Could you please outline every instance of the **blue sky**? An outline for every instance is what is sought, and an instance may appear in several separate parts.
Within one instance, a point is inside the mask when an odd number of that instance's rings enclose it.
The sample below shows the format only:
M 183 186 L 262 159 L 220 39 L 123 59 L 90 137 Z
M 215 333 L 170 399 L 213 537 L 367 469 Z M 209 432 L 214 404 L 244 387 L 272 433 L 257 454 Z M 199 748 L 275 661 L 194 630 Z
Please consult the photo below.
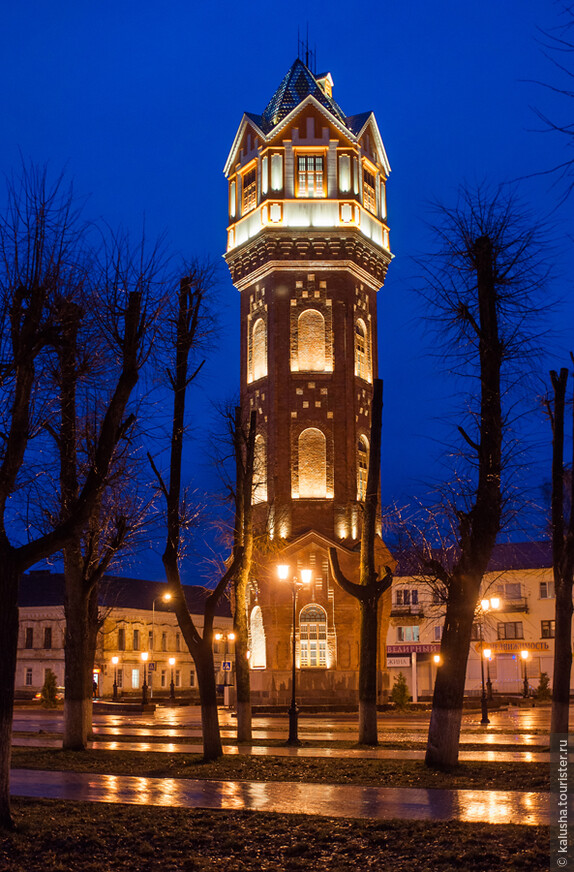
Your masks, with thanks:
M 433 359 L 419 323 L 420 305 L 412 291 L 414 269 L 410 257 L 432 249 L 432 237 L 425 221 L 432 198 L 453 204 L 460 182 L 507 181 L 550 168 L 567 158 L 566 144 L 559 137 L 540 132 L 533 106 L 562 121 L 572 117 L 572 104 L 534 84 L 532 80 L 557 82 L 557 73 L 542 53 L 539 29 L 550 29 L 559 23 L 559 5 L 523 0 L 442 0 L 434 5 L 417 0 L 370 5 L 306 2 L 281 6 L 260 2 L 153 2 L 149 0 L 90 3 L 65 0 L 52 4 L 35 1 L 6 4 L 0 35 L 0 170 L 7 172 L 19 165 L 19 155 L 68 171 L 80 193 L 89 195 L 86 213 L 139 230 L 145 217 L 148 234 L 166 232 L 172 246 L 186 255 L 222 255 L 226 237 L 226 184 L 221 170 L 244 111 L 261 112 L 296 56 L 298 26 L 316 49 L 316 70 L 332 72 L 335 97 L 347 115 L 374 110 L 392 168 L 388 194 L 392 249 L 395 255 L 384 290 L 379 293 L 380 373 L 385 383 L 383 451 L 383 501 L 406 498 L 433 475 L 453 388 Z M 574 229 L 572 201 L 553 212 L 560 195 L 546 175 L 523 181 L 520 193 L 541 220 L 552 213 L 554 254 L 558 275 L 552 291 L 565 300 L 552 319 L 555 332 L 540 374 L 568 362 L 567 351 L 574 346 L 574 305 L 569 264 Z M 211 417 L 211 400 L 228 397 L 238 390 L 238 296 L 225 271 L 221 299 L 223 329 L 220 344 L 209 361 L 197 396 L 198 422 Z M 540 443 L 536 461 L 545 463 L 543 415 L 532 412 Z M 532 478 L 544 477 L 545 467 L 532 465 Z

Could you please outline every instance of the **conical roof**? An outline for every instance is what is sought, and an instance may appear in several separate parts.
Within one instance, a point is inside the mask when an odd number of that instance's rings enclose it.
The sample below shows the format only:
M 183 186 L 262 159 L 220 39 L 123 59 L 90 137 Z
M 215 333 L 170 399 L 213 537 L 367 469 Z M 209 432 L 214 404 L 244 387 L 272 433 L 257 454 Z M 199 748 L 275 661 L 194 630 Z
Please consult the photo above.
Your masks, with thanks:
M 299 58 L 292 65 L 265 109 L 261 116 L 261 128 L 266 134 L 280 122 L 310 94 L 326 108 L 341 122 L 346 125 L 345 115 L 335 101 L 327 95 L 318 82 L 317 78 Z

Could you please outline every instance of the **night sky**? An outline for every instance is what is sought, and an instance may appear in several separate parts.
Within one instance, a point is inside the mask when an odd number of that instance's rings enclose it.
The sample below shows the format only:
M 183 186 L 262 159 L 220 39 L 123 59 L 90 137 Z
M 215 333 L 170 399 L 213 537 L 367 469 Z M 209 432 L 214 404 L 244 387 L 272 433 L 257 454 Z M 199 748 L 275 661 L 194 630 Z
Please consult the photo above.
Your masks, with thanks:
M 172 247 L 186 255 L 222 255 L 226 242 L 227 190 L 222 170 L 244 110 L 260 114 L 296 56 L 298 27 L 316 50 L 316 71 L 331 71 L 335 98 L 347 115 L 374 110 L 392 169 L 388 195 L 393 260 L 384 290 L 379 293 L 379 370 L 385 384 L 382 481 L 384 503 L 421 493 L 437 472 L 455 388 L 444 375 L 420 326 L 420 302 L 412 290 L 416 269 L 411 258 L 432 249 L 428 204 L 434 198 L 453 204 L 459 183 L 504 182 L 547 170 L 569 157 L 566 143 L 558 134 L 542 133 L 533 106 L 560 122 L 571 120 L 573 103 L 536 84 L 541 81 L 559 85 L 563 79 L 543 53 L 541 32 L 559 25 L 559 4 L 527 0 L 445 0 L 433 4 L 420 0 L 361 5 L 339 2 L 277 5 L 261 2 L 233 3 L 155 2 L 148 0 L 90 3 L 66 0 L 51 4 L 36 1 L 4 4 L 0 34 L 0 171 L 17 170 L 21 156 L 69 173 L 79 194 L 89 195 L 85 213 L 140 232 L 144 219 L 149 236 L 165 232 Z M 574 198 L 558 207 L 562 189 L 552 185 L 552 176 L 541 175 L 520 182 L 520 193 L 541 222 L 549 216 L 556 278 L 548 293 L 563 300 L 552 316 L 553 335 L 539 374 L 568 363 L 568 350 L 574 347 L 574 302 L 571 273 Z M 212 400 L 223 400 L 238 391 L 238 294 L 222 268 L 222 334 L 197 392 L 198 424 L 212 417 Z M 529 473 L 532 483 L 549 477 L 549 427 L 534 402 L 531 420 L 538 443 Z M 138 568 L 149 577 L 162 577 L 159 561 Z M 198 466 L 205 466 L 204 449 L 198 444 Z

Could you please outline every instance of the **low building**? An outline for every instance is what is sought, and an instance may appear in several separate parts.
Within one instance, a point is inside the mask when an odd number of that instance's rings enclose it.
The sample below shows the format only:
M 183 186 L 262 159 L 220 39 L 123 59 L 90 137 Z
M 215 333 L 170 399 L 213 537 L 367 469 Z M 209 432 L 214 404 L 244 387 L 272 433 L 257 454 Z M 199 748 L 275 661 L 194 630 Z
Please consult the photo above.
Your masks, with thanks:
M 483 661 L 485 684 L 490 681 L 493 694 L 510 695 L 523 694 L 526 686 L 531 694 L 538 686 L 542 673 L 547 673 L 552 683 L 555 627 L 555 600 L 551 545 L 548 541 L 496 545 L 483 582 L 480 600 L 484 600 L 485 609 L 478 605 L 467 667 L 466 690 L 467 695 L 479 695 L 482 689 L 481 650 L 486 654 Z M 406 676 L 412 698 L 424 698 L 432 695 L 438 665 L 435 660 L 439 653 L 445 613 L 445 596 L 439 585 L 414 572 L 412 555 L 404 555 L 399 559 L 392 591 L 391 621 L 387 639 L 387 665 L 392 683 L 401 671 Z
M 168 696 L 172 679 L 177 696 L 193 697 L 198 693 L 195 666 L 183 639 L 176 618 L 167 601 L 168 584 L 129 578 L 105 577 L 99 588 L 99 606 L 102 625 L 98 637 L 94 668 L 95 694 L 102 699 L 112 697 L 115 683 L 119 697 L 140 696 L 145 675 L 151 697 Z M 16 673 L 16 698 L 32 697 L 42 689 L 48 668 L 54 672 L 58 686 L 64 687 L 64 640 L 65 630 L 63 574 L 43 570 L 29 572 L 21 578 L 19 598 L 20 624 Z M 214 655 L 217 685 L 233 684 L 233 642 L 228 638 L 233 627 L 228 600 L 223 600 L 219 606 L 214 627 L 216 635 L 222 638 L 214 640 Z M 198 587 L 185 586 L 186 598 L 196 626 L 202 633 L 205 597 L 210 592 Z

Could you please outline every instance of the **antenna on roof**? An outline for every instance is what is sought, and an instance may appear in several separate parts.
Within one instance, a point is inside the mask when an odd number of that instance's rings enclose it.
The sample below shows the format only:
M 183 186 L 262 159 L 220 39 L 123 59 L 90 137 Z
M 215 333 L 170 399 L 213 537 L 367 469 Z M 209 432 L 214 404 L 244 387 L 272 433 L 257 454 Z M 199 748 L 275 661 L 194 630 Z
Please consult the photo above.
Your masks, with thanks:
M 298 29 L 298 58 L 303 61 L 308 68 L 314 75 L 316 64 L 316 50 L 311 49 L 309 43 L 309 26 L 307 22 L 306 29 L 306 35 L 305 39 L 301 39 L 299 28 Z

